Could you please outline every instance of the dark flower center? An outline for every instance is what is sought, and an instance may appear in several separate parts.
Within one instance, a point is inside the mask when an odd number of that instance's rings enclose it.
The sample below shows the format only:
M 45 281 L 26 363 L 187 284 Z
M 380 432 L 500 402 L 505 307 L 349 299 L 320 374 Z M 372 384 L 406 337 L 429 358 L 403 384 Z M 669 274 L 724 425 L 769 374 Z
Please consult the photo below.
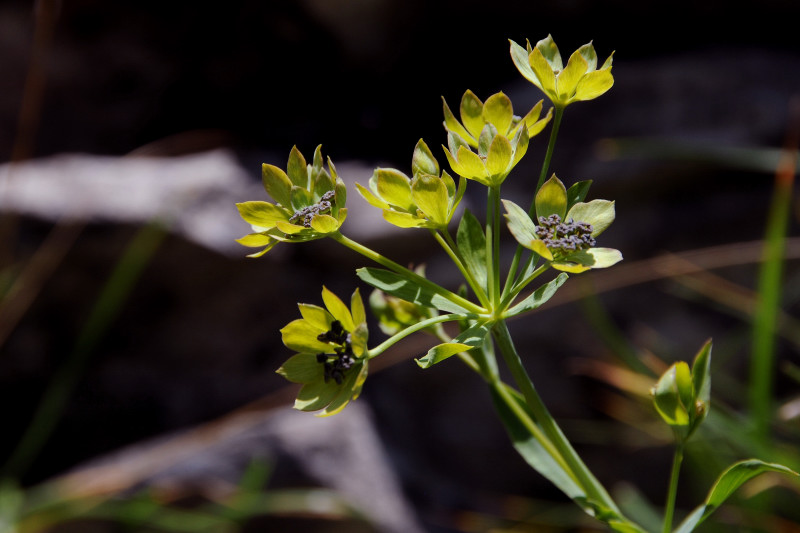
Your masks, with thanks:
M 318 362 L 324 365 L 324 379 L 326 383 L 331 379 L 335 380 L 337 384 L 341 384 L 345 376 L 345 372 L 354 365 L 356 360 L 352 349 L 351 338 L 351 334 L 344 329 L 340 321 L 336 320 L 331 323 L 331 329 L 317 336 L 318 341 L 339 345 L 333 348 L 335 354 L 331 354 L 321 353 L 316 356 Z
M 539 225 L 536 229 L 536 236 L 542 240 L 548 249 L 555 252 L 570 253 L 585 250 L 595 246 L 596 242 L 592 235 L 593 225 L 582 222 L 576 222 L 572 219 L 562 223 L 560 216 L 555 213 L 547 217 L 539 217 Z
M 319 202 L 296 211 L 289 219 L 289 222 L 294 223 L 302 220 L 302 225 L 307 228 L 311 228 L 311 222 L 316 215 L 321 214 L 326 214 L 330 212 L 332 206 L 331 202 L 335 195 L 335 191 L 332 190 L 327 192 L 321 197 Z

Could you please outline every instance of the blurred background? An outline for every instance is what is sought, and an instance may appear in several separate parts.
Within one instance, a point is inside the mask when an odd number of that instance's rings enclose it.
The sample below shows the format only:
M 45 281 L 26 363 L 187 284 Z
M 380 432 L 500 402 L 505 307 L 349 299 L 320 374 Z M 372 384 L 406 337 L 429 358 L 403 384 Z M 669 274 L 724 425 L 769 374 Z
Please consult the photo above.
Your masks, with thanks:
M 296 302 L 319 303 L 323 283 L 343 298 L 362 285 L 354 274 L 362 259 L 326 241 L 278 247 L 259 260 L 233 240 L 249 232 L 233 203 L 266 198 L 260 183 L 261 162 L 284 166 L 294 144 L 309 158 L 319 143 L 351 190 L 345 234 L 405 264 L 427 263 L 429 277 L 446 284 L 455 274 L 424 232 L 396 230 L 355 193 L 353 182 L 366 183 L 376 165 L 409 171 L 414 144 L 423 137 L 443 164 L 442 96 L 455 110 L 466 88 L 483 98 L 503 90 L 522 115 L 543 96 L 517 73 L 508 55 L 508 40 L 536 42 L 551 33 L 565 56 L 592 39 L 601 62 L 614 51 L 614 89 L 596 100 L 568 107 L 551 167 L 565 183 L 594 179 L 590 198 L 616 199 L 617 219 L 600 244 L 621 249 L 626 261 L 608 272 L 576 276 L 547 307 L 510 325 L 543 398 L 595 473 L 646 524 L 663 504 L 671 457 L 668 429 L 660 427 L 646 397 L 658 371 L 677 360 L 690 360 L 706 339 L 714 337 L 711 423 L 689 455 L 677 506 L 687 511 L 700 502 L 723 466 L 751 455 L 800 468 L 800 321 L 800 209 L 792 185 L 796 161 L 776 180 L 783 148 L 796 155 L 800 116 L 800 47 L 792 24 L 800 15 L 797 1 L 679 2 L 336 0 L 197 2 L 9 0 L 0 3 L 0 400 L 5 407 L 0 453 L 0 531 L 134 531 L 592 531 L 593 524 L 517 456 L 496 418 L 482 382 L 454 362 L 422 371 L 413 361 L 433 343 L 424 337 L 410 339 L 374 361 L 362 398 L 330 420 L 289 410 L 295 390 L 273 372 L 291 354 L 280 342 L 279 328 L 298 316 Z M 719 531 L 800 531 L 797 483 L 766 475 L 717 516 Z M 533 140 L 528 155 L 504 186 L 503 196 L 527 205 L 538 175 L 549 129 Z M 484 191 L 472 185 L 465 205 L 481 216 Z M 774 378 L 768 390 L 754 386 L 752 376 L 762 370 Z M 770 418 L 756 417 L 760 404 L 770 407 Z

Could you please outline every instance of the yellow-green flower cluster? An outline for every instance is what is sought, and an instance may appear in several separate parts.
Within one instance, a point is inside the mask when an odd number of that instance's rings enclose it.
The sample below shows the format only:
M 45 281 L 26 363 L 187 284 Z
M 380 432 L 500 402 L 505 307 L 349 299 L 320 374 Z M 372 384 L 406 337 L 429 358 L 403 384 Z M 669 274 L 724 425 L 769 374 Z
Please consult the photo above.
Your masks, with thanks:
M 370 204 L 383 210 L 383 217 L 393 225 L 406 228 L 416 227 L 440 229 L 446 228 L 453 216 L 465 192 L 466 181 L 462 178 L 457 186 L 447 171 L 440 171 L 439 163 L 421 138 L 417 143 L 412 160 L 412 178 L 397 170 L 388 168 L 379 168 L 375 170 L 369 182 L 369 189 L 356 183 L 357 190 Z
M 323 287 L 322 296 L 326 308 L 308 304 L 298 304 L 303 318 L 292 321 L 281 330 L 282 340 L 287 347 L 298 352 L 282 365 L 277 372 L 288 380 L 303 385 L 296 398 L 294 408 L 305 411 L 323 410 L 318 415 L 327 416 L 340 412 L 350 401 L 358 397 L 368 372 L 367 357 L 367 345 L 368 335 L 365 309 L 358 289 L 352 295 L 350 308 L 328 289 Z
M 264 247 L 249 257 L 262 256 L 279 242 L 301 242 L 322 238 L 339 230 L 346 217 L 346 187 L 338 176 L 332 162 L 328 159 L 328 170 L 324 168 L 320 145 L 315 150 L 312 164 L 308 164 L 300 151 L 294 146 L 288 160 L 286 172 L 274 165 L 262 164 L 262 181 L 267 193 L 277 202 L 250 201 L 237 204 L 240 216 L 252 226 L 253 232 L 236 241 L 249 247 Z
M 565 67 L 557 46 L 550 35 L 532 47 L 527 41 L 527 50 L 513 41 L 510 41 L 512 60 L 521 74 L 542 91 L 556 107 L 564 107 L 572 102 L 590 100 L 602 95 L 613 86 L 613 77 L 611 73 L 613 53 L 606 60 L 601 67 L 597 68 L 598 59 L 592 43 L 585 44 L 572 54 Z
M 551 118 L 551 111 L 541 119 L 542 102 L 537 103 L 523 118 L 514 115 L 511 101 L 502 92 L 491 96 L 483 103 L 472 91 L 467 91 L 462 98 L 460 109 L 461 123 L 456 118 L 444 100 L 444 125 L 448 133 L 448 147 L 444 147 L 446 157 L 453 171 L 464 178 L 471 179 L 490 187 L 500 185 L 527 151 L 530 138 L 542 131 Z

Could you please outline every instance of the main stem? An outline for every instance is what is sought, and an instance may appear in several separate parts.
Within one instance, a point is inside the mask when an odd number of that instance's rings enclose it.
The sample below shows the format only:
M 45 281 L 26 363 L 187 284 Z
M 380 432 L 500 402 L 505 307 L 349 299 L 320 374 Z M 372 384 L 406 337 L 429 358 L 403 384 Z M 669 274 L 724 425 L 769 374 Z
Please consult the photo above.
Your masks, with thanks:
M 664 522 L 662 530 L 662 533 L 668 533 L 671 531 L 676 499 L 678 482 L 680 469 L 683 457 L 684 446 L 683 442 L 679 442 L 676 446 L 674 454 L 672 467 L 665 510 Z
M 564 435 L 547 409 L 524 368 L 512 340 L 505 321 L 501 320 L 495 324 L 492 331 L 505 361 L 512 375 L 535 419 L 568 465 L 570 470 L 580 483 L 587 496 L 601 503 L 619 514 L 618 508 L 607 492 L 588 469 Z
M 501 301 L 500 282 L 500 264 L 499 251 L 500 229 L 500 185 L 489 187 L 488 191 L 487 208 L 486 253 L 489 289 L 489 299 L 493 310 L 498 310 Z

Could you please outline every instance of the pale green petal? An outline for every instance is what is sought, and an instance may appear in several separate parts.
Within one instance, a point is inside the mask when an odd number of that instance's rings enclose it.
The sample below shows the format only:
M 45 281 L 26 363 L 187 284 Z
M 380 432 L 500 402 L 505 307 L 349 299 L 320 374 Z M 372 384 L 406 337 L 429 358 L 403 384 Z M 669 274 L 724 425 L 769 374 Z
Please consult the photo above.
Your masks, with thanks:
M 530 65 L 529 60 L 529 53 L 522 47 L 510 39 L 510 52 L 512 60 L 514 64 L 522 76 L 532 83 L 537 87 L 541 89 L 541 85 L 539 80 Z
M 572 219 L 576 222 L 584 222 L 593 225 L 592 237 L 595 237 L 599 235 L 609 227 L 615 218 L 615 210 L 614 201 L 597 199 L 587 203 L 579 202 L 572 207 L 566 217 L 566 220 Z
M 588 67 L 588 72 L 594 71 L 597 67 L 597 56 L 594 48 L 591 42 L 581 46 L 578 50 L 578 54 L 579 52 L 587 63 Z
M 548 261 L 553 261 L 554 258 L 552 252 L 547 247 L 544 242 L 538 239 L 533 240 L 527 247 L 539 255 L 544 259 Z
M 486 162 L 486 169 L 491 177 L 495 179 L 504 178 L 507 173 L 509 165 L 513 156 L 512 148 L 508 139 L 501 135 L 497 135 L 492 142 L 489 151 Z
M 621 252 L 618 250 L 610 248 L 592 248 L 584 252 L 594 257 L 594 262 L 591 266 L 591 268 L 607 268 L 619 262 L 623 259 Z
M 303 303 L 297 305 L 303 318 L 313 326 L 325 331 L 329 330 L 332 322 L 334 320 L 331 314 L 322 307 L 310 304 L 301 304 Z
M 529 135 L 527 129 L 523 128 L 518 131 L 512 143 L 512 145 L 514 152 L 512 167 L 516 165 L 526 153 L 529 145 Z
M 462 122 L 465 127 L 474 138 L 478 137 L 484 125 L 484 120 L 482 115 L 483 109 L 483 104 L 479 98 L 471 91 L 467 90 L 464 94 L 461 101 L 460 110 Z
M 455 195 L 456 195 L 457 191 L 457 187 L 452 177 L 445 171 L 441 175 L 441 179 L 446 187 L 448 198 L 452 200 Z
M 508 134 L 513 118 L 513 107 L 511 101 L 504 93 L 500 92 L 489 97 L 484 104 L 483 109 L 483 119 L 493 124 L 501 134 L 506 135 Z
M 323 380 L 323 366 L 317 362 L 315 354 L 307 353 L 298 353 L 289 358 L 276 372 L 289 381 L 296 383 L 310 383 Z
M 507 212 L 506 217 L 509 230 L 516 240 L 525 247 L 529 247 L 531 242 L 536 240 L 535 229 L 535 225 L 531 220 L 526 211 L 510 200 L 502 200 L 504 206 Z
M 296 146 L 293 146 L 287 164 L 287 174 L 293 185 L 307 189 L 309 186 L 307 165 L 302 153 L 298 150 Z
M 581 273 L 586 271 L 591 268 L 577 263 L 563 262 L 552 262 L 551 265 L 554 269 L 561 271 L 572 273 Z
M 283 343 L 289 348 L 295 351 L 314 354 L 319 353 L 331 353 L 331 346 L 318 340 L 316 337 L 326 331 L 303 319 L 296 319 L 288 324 L 280 330 Z
M 580 101 L 591 100 L 607 92 L 613 85 L 613 77 L 610 68 L 605 70 L 596 70 L 585 75 L 578 84 L 576 90 L 573 100 Z
M 448 223 L 447 216 L 449 199 L 446 186 L 442 180 L 435 176 L 423 174 L 419 174 L 412 182 L 412 199 L 417 206 L 426 216 L 433 223 L 440 226 L 444 226 Z
M 287 222 L 277 221 L 276 226 L 279 230 L 288 235 L 294 235 L 308 229 L 301 225 L 298 225 Z
M 311 221 L 311 227 L 317 232 L 323 234 L 330 233 L 337 230 L 340 225 L 337 219 L 329 215 L 324 214 L 314 215 Z
M 291 207 L 291 189 L 292 185 L 288 177 L 284 171 L 276 166 L 264 163 L 262 166 L 262 182 L 265 189 L 270 196 L 277 202 L 285 207 Z
M 469 133 L 455 117 L 447 104 L 445 99 L 443 99 L 444 124 L 447 130 L 455 133 L 475 146 L 477 146 L 477 142 L 473 139 L 471 137 Z
M 354 323 L 357 326 L 366 323 L 366 316 L 365 307 L 361 298 L 359 289 L 357 288 L 354 292 L 351 297 L 351 312 Z
M 249 201 L 235 204 L 242 219 L 252 225 L 263 228 L 266 230 L 274 227 L 277 221 L 288 221 L 291 214 L 285 209 L 266 202 L 258 201 Z
M 573 53 L 568 62 L 566 68 L 559 73 L 556 80 L 556 87 L 558 96 L 560 100 L 565 101 L 572 97 L 575 92 L 579 82 L 586 72 L 588 68 L 588 64 L 579 51 Z
M 551 107 L 543 118 L 528 126 L 528 131 L 529 137 L 533 137 L 541 132 L 545 127 L 549 123 L 553 116 L 553 108 Z
M 563 70 L 563 65 L 561 55 L 551 35 L 549 35 L 545 38 L 537 42 L 536 47 L 551 66 L 552 70 Z
M 414 153 L 412 159 L 412 177 L 421 172 L 438 176 L 440 171 L 440 168 L 438 162 L 435 158 L 424 140 L 420 139 L 415 147 Z
M 563 220 L 566 212 L 567 202 L 567 198 L 566 189 L 563 183 L 553 174 L 552 178 L 545 182 L 537 194 L 535 199 L 536 215 L 538 221 L 538 217 L 547 217 L 552 214 L 556 214 Z
M 306 412 L 319 410 L 329 405 L 340 392 L 340 386 L 332 378 L 326 382 L 324 378 L 315 382 L 304 385 L 298 393 L 297 397 L 294 404 L 294 408 Z M 323 364 L 317 363 L 319 367 L 324 369 Z
M 399 170 L 379 168 L 375 170 L 378 193 L 382 199 L 391 205 L 396 206 L 406 211 L 410 211 L 414 209 L 414 205 L 411 199 L 411 192 L 410 181 L 408 177 Z
M 375 207 L 382 209 L 390 209 L 389 204 L 385 202 L 376 196 L 370 191 L 361 185 L 356 183 L 356 188 L 360 195 L 370 204 Z
M 555 77 L 552 66 L 542 54 L 538 47 L 533 49 L 529 56 L 529 61 L 532 69 L 540 82 L 542 91 L 550 97 L 557 99 L 555 88 Z
M 468 178 L 479 179 L 484 179 L 488 177 L 487 171 L 483 162 L 479 156 L 467 148 L 462 146 L 458 149 L 458 153 L 456 155 L 461 171 L 455 171 L 461 175 Z
M 252 254 L 249 254 L 245 257 L 252 258 L 256 258 L 260 257 L 264 255 L 272 249 L 279 241 L 275 240 L 268 245 L 268 246 L 261 250 Z
M 346 331 L 351 332 L 355 329 L 352 316 L 347 306 L 332 292 L 323 286 L 322 297 L 326 307 L 333 317 L 340 322 Z
M 244 246 L 249 247 L 257 247 L 266 246 L 270 244 L 274 241 L 273 237 L 265 233 L 252 233 L 236 240 L 236 242 Z
M 413 214 L 388 210 L 383 210 L 383 218 L 388 222 L 398 227 L 405 228 L 424 227 L 427 225 L 427 221 Z

